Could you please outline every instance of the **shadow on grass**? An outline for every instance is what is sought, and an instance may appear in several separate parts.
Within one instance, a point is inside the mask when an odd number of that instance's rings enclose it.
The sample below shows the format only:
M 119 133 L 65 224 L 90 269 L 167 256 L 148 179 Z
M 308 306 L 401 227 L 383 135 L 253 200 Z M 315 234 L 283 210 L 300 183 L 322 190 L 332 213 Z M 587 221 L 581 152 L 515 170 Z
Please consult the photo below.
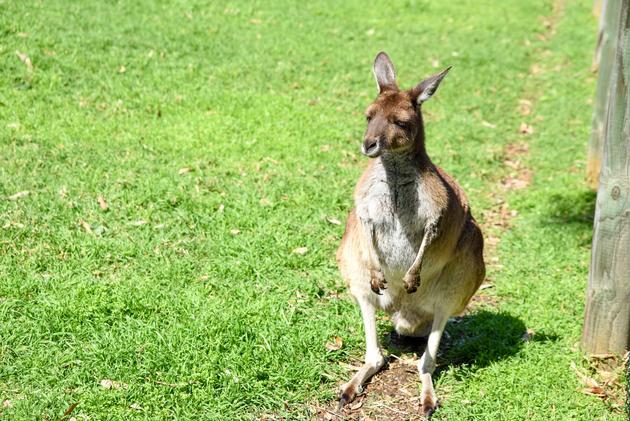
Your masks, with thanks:
M 563 194 L 553 194 L 548 197 L 548 202 L 547 206 L 549 211 L 550 222 L 556 224 L 578 224 L 592 227 L 593 223 L 596 203 L 596 192 L 590 191 L 569 191 Z
M 545 214 L 541 219 L 541 224 L 551 226 L 564 233 L 572 232 L 576 235 L 580 245 L 586 247 L 590 245 L 592 241 L 593 226 L 596 203 L 596 192 L 588 190 L 578 190 L 552 194 L 547 197 L 545 209 Z
M 467 365 L 474 370 L 485 367 L 495 362 L 516 354 L 527 340 L 534 342 L 546 342 L 559 340 L 557 335 L 538 332 L 529 337 L 524 337 L 527 331 L 525 324 L 522 320 L 507 313 L 481 310 L 464 316 L 451 319 L 447 325 L 446 330 L 441 342 L 438 357 L 439 366 L 436 374 L 439 375 L 440 369 L 446 369 L 453 366 Z M 383 342 L 392 355 L 398 356 L 402 353 L 409 353 L 414 352 L 420 357 L 426 346 L 427 338 L 418 338 L 402 337 L 391 331 Z

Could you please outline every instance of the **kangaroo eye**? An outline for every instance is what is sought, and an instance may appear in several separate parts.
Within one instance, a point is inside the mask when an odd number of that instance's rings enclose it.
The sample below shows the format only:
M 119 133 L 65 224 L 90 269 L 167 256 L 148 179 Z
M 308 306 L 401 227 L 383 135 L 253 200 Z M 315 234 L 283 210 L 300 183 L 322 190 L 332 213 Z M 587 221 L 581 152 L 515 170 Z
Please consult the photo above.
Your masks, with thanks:
M 372 117 L 368 115 L 366 115 L 366 120 L 367 122 L 371 121 Z
M 403 129 L 407 129 L 409 125 L 408 122 L 404 121 L 395 121 L 394 124 Z

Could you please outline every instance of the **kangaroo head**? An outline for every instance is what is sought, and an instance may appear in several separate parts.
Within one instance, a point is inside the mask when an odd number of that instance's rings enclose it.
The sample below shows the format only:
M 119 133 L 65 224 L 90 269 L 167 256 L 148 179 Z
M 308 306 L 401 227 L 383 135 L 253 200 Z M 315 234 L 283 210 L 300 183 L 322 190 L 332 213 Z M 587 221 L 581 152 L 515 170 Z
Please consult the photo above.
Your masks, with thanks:
M 373 69 L 379 91 L 378 98 L 366 109 L 367 126 L 362 147 L 362 152 L 369 157 L 374 158 L 386 153 L 397 153 L 413 150 L 417 143 L 423 141 L 423 125 L 420 106 L 435 93 L 440 83 L 449 71 L 450 67 L 424 80 L 411 89 L 402 91 L 398 88 L 393 64 L 386 53 L 380 52 L 376 57 Z

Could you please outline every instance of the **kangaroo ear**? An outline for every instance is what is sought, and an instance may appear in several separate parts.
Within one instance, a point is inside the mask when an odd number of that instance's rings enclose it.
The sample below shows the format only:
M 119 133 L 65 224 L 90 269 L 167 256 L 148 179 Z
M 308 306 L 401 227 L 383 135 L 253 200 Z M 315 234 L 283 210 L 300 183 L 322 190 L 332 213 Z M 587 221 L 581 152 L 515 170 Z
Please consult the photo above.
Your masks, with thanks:
M 396 82 L 396 76 L 393 64 L 388 55 L 384 52 L 379 52 L 375 59 L 373 67 L 373 72 L 378 86 L 379 92 L 383 92 L 386 88 L 393 89 L 397 89 Z
M 452 66 L 450 66 L 439 73 L 429 77 L 421 82 L 415 87 L 411 91 L 412 96 L 415 100 L 418 105 L 428 100 L 436 91 L 444 77 L 447 75 Z

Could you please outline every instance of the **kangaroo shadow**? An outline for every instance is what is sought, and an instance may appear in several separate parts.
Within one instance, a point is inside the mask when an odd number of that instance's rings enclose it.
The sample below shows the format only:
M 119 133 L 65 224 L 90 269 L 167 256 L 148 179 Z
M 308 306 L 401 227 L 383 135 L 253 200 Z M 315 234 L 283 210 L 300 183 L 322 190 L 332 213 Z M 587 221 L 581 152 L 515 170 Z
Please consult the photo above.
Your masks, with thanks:
M 495 362 L 515 355 L 527 341 L 538 342 L 558 341 L 558 335 L 539 332 L 532 334 L 528 334 L 526 326 L 522 320 L 506 312 L 496 312 L 485 310 L 478 310 L 473 313 L 450 319 L 447 325 L 438 352 L 438 366 L 435 373 L 436 378 L 440 375 L 440 371 L 455 366 L 469 366 L 467 373 L 487 366 Z M 419 358 L 425 350 L 427 338 L 413 338 L 400 336 L 393 331 L 386 335 L 383 342 L 390 353 L 397 356 L 403 353 L 416 353 Z

